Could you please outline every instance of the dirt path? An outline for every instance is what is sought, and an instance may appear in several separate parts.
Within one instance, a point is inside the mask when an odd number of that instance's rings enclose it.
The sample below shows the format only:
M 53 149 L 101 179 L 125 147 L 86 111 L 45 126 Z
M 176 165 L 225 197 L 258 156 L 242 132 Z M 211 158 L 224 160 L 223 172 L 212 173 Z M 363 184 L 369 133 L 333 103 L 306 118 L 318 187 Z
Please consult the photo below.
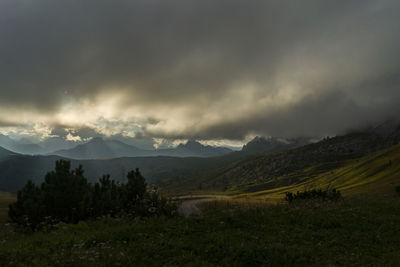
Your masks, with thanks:
M 178 197 L 184 199 L 196 198 L 198 199 L 187 200 L 183 201 L 178 208 L 178 212 L 186 217 L 188 217 L 193 214 L 201 216 L 202 214 L 201 210 L 197 207 L 197 204 L 204 202 L 206 202 L 218 199 L 226 199 L 230 198 L 229 196 L 217 195 L 192 195 L 190 196 L 186 196 Z

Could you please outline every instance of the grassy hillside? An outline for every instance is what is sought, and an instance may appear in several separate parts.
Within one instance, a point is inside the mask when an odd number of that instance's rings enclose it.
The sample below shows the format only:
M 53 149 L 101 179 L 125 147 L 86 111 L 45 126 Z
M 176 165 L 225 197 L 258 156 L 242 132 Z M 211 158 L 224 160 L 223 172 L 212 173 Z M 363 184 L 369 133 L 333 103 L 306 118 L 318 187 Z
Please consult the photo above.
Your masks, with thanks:
M 316 177 L 324 173 L 328 174 L 332 171 L 334 174 L 336 169 L 341 168 L 368 154 L 374 155 L 379 150 L 388 148 L 398 143 L 398 134 L 393 138 L 382 138 L 378 135 L 366 133 L 354 133 L 348 135 L 325 139 L 323 141 L 292 150 L 259 156 L 248 157 L 215 169 L 209 169 L 190 175 L 174 176 L 156 181 L 165 191 L 173 194 L 180 193 L 187 191 L 218 191 L 232 194 L 258 192 L 272 189 L 284 186 L 297 185 L 307 180 L 311 181 Z M 347 179 L 343 172 L 339 172 L 338 176 Z M 383 171 L 383 168 L 375 171 L 378 172 Z M 376 158 L 371 158 L 371 163 Z M 308 182 L 307 186 L 312 186 Z M 397 147 L 392 148 L 397 150 Z
M 264 196 L 272 198 L 281 198 L 286 191 L 299 191 L 314 188 L 326 188 L 328 187 L 340 189 L 344 195 L 365 194 L 375 195 L 380 194 L 395 195 L 395 187 L 400 185 L 400 145 L 396 145 L 391 148 L 372 153 L 359 159 L 355 159 L 342 162 L 343 166 L 338 168 L 332 169 L 329 163 L 317 165 L 273 180 L 263 184 L 243 186 L 242 188 L 235 188 L 247 193 L 242 195 L 259 196 Z M 290 180 L 296 180 L 296 182 L 289 185 L 285 185 Z

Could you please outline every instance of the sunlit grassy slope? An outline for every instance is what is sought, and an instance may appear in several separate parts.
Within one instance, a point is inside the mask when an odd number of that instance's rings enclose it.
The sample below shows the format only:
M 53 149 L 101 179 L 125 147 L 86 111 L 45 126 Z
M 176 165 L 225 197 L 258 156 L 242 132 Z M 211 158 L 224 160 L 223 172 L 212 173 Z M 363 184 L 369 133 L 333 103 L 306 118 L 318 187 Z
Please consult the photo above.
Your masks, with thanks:
M 400 144 L 390 148 L 373 153 L 359 159 L 350 160 L 344 163 L 344 166 L 332 170 L 329 165 L 336 163 L 326 163 L 315 166 L 281 177 L 269 182 L 279 186 L 280 182 L 284 183 L 291 179 L 298 181 L 290 186 L 282 186 L 272 189 L 256 191 L 257 188 L 268 187 L 268 183 L 260 185 L 254 185 L 251 187 L 253 192 L 248 192 L 242 195 L 255 196 L 261 196 L 271 198 L 282 198 L 284 193 L 288 191 L 297 191 L 315 188 L 335 188 L 339 190 L 346 196 L 360 194 L 384 194 L 391 195 L 395 194 L 395 187 L 400 185 Z

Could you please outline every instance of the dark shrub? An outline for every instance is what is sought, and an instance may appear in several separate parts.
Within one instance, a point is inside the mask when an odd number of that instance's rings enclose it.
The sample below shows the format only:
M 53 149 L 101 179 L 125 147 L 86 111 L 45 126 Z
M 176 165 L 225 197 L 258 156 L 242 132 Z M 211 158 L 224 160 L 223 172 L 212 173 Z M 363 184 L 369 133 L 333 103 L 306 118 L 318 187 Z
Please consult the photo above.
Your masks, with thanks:
M 110 179 L 110 175 L 104 175 L 100 179 L 98 183 L 95 183 L 93 191 L 92 200 L 92 216 L 97 217 L 106 214 L 113 216 L 115 216 L 121 212 L 121 185 L 113 180 Z
M 323 191 L 322 189 L 311 189 L 313 190 L 298 191 L 298 192 L 294 194 L 291 192 L 286 192 L 285 200 L 292 204 L 293 201 L 302 200 L 321 200 L 326 201 L 324 200 L 336 201 L 342 198 L 340 191 L 336 190 L 337 189 L 328 190 L 328 189 Z
M 175 214 L 177 209 L 177 206 L 161 195 L 156 188 L 153 188 L 149 193 L 148 191 L 148 196 L 145 200 L 146 214 L 151 215 L 159 215 L 170 216 Z
M 400 196 L 400 186 L 396 186 L 396 191 L 399 196 Z

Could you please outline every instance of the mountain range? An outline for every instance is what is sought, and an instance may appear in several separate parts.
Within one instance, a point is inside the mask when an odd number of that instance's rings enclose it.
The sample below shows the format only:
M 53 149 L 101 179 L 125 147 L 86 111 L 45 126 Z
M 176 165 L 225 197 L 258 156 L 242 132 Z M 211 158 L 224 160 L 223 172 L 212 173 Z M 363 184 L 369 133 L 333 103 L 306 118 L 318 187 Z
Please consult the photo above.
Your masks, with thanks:
M 69 149 L 73 147 L 82 142 L 78 142 L 66 140 L 65 138 L 53 136 L 47 138 L 37 143 L 32 142 L 32 140 L 25 138 L 18 140 L 13 139 L 6 135 L 0 134 L 0 146 L 14 152 L 22 154 L 31 155 L 45 155 L 56 150 L 65 149 Z
M 85 171 L 85 175 L 90 182 L 94 182 L 104 174 L 110 174 L 113 179 L 124 181 L 127 172 L 132 169 L 139 168 L 148 181 L 155 183 L 166 191 L 173 193 L 201 190 L 235 192 L 255 192 L 272 189 L 281 186 L 289 186 L 311 178 L 317 173 L 322 171 L 327 172 L 345 166 L 349 161 L 356 160 L 364 156 L 393 146 L 400 143 L 400 129 L 399 125 L 382 124 L 377 126 L 339 136 L 326 138 L 312 144 L 309 140 L 292 140 L 276 138 L 257 137 L 244 146 L 242 151 L 232 151 L 203 145 L 195 141 L 190 141 L 173 149 L 147 150 L 137 148 L 115 140 L 105 140 L 97 138 L 68 150 L 63 150 L 57 155 L 23 155 L 0 147 L 0 190 L 14 192 L 19 189 L 30 179 L 37 183 L 43 181 L 45 174 L 54 168 L 55 161 L 61 159 L 70 159 L 73 167 L 82 165 Z M 198 155 L 202 152 L 203 157 L 178 157 L 173 154 Z M 140 157 L 130 157 L 134 153 L 145 155 Z M 219 153 L 223 155 L 210 157 Z M 98 156 L 102 156 L 96 159 L 89 159 Z M 163 153 L 169 156 L 159 156 Z M 155 152 L 160 153 L 157 157 Z M 307 144 L 301 146 L 302 142 Z
M 51 137 L 37 143 L 32 143 L 28 140 L 15 140 L 5 135 L 0 134 L 0 146 L 16 153 L 28 155 L 56 155 L 78 159 L 94 159 L 107 158 L 130 157 L 157 156 L 192 157 L 210 157 L 223 155 L 232 152 L 230 148 L 220 147 L 206 146 L 194 140 L 190 140 L 185 144 L 181 144 L 174 148 L 152 149 L 144 149 L 128 143 L 134 143 L 134 139 L 129 139 L 130 142 L 125 142 L 118 139 L 128 139 L 117 137 L 117 139 L 104 139 L 100 137 L 96 137 L 86 142 L 82 141 L 76 142 L 65 140 L 59 137 Z
M 97 137 L 86 143 L 80 144 L 71 149 L 59 150 L 48 154 L 75 159 L 101 159 L 125 157 L 148 157 L 157 156 L 180 157 L 216 157 L 228 154 L 234 151 L 225 147 L 215 147 L 202 144 L 194 140 L 190 140 L 185 143 L 179 144 L 177 147 L 151 150 L 142 149 L 117 140 L 104 139 Z M 286 139 L 270 137 L 261 137 L 257 136 L 245 145 L 244 145 L 241 151 L 243 155 L 249 155 L 271 153 L 296 148 L 311 143 L 311 139 L 307 138 L 300 138 Z
M 152 149 L 140 147 L 131 144 L 136 142 L 135 139 L 131 139 L 116 137 L 116 139 L 96 137 L 86 142 L 82 141 L 77 142 L 65 140 L 60 137 L 50 137 L 38 143 L 33 143 L 29 140 L 15 140 L 5 135 L 0 134 L 0 146 L 6 149 L 16 153 L 28 155 L 56 155 L 69 158 L 78 159 L 100 159 L 124 157 L 141 157 L 160 156 L 183 157 L 213 157 L 220 156 L 234 152 L 229 148 L 204 145 L 194 140 L 190 140 L 185 143 L 180 144 L 176 147 L 170 148 Z M 268 153 L 291 149 L 307 144 L 311 142 L 311 138 L 299 138 L 287 139 L 271 137 L 261 137 L 257 136 L 241 149 L 242 153 L 250 155 Z M 61 147 L 63 149 L 56 149 Z
M 224 155 L 232 152 L 230 148 L 206 146 L 198 142 L 190 140 L 187 143 L 178 145 L 176 148 L 152 150 L 146 150 L 115 140 L 105 140 L 101 138 L 94 138 L 86 143 L 78 145 L 72 149 L 56 151 L 50 154 L 76 159 L 103 159 L 108 158 L 131 157 L 169 156 L 178 157 L 212 157 Z
M 217 168 L 252 155 L 260 153 L 259 149 L 252 150 L 251 144 L 246 151 L 234 151 L 224 148 L 205 146 L 195 141 L 189 141 L 185 144 L 182 144 L 173 149 L 161 149 L 154 151 L 140 149 L 115 140 L 104 140 L 100 138 L 95 138 L 88 142 L 77 146 L 71 149 L 58 151 L 56 155 L 24 155 L 0 148 L 0 190 L 14 192 L 21 188 L 28 179 L 32 180 L 36 183 L 40 183 L 43 179 L 45 174 L 54 168 L 55 161 L 61 159 L 70 159 L 74 168 L 81 164 L 85 170 L 85 176 L 92 182 L 96 181 L 104 174 L 110 174 L 112 178 L 120 181 L 124 181 L 127 172 L 132 169 L 139 168 L 148 181 L 151 182 L 168 177 L 182 176 L 183 177 L 196 173 Z M 142 155 L 144 156 L 128 157 L 126 155 Z M 198 157 L 190 157 L 190 155 L 195 155 Z M 260 140 L 264 140 L 264 138 L 256 138 Z M 282 149 L 287 148 L 283 144 Z M 90 159 L 90 158 L 100 157 L 97 159 Z M 214 154 L 219 156 L 210 157 Z M 199 157 L 200 153 L 204 157 Z M 186 154 L 186 158 L 181 156 Z

